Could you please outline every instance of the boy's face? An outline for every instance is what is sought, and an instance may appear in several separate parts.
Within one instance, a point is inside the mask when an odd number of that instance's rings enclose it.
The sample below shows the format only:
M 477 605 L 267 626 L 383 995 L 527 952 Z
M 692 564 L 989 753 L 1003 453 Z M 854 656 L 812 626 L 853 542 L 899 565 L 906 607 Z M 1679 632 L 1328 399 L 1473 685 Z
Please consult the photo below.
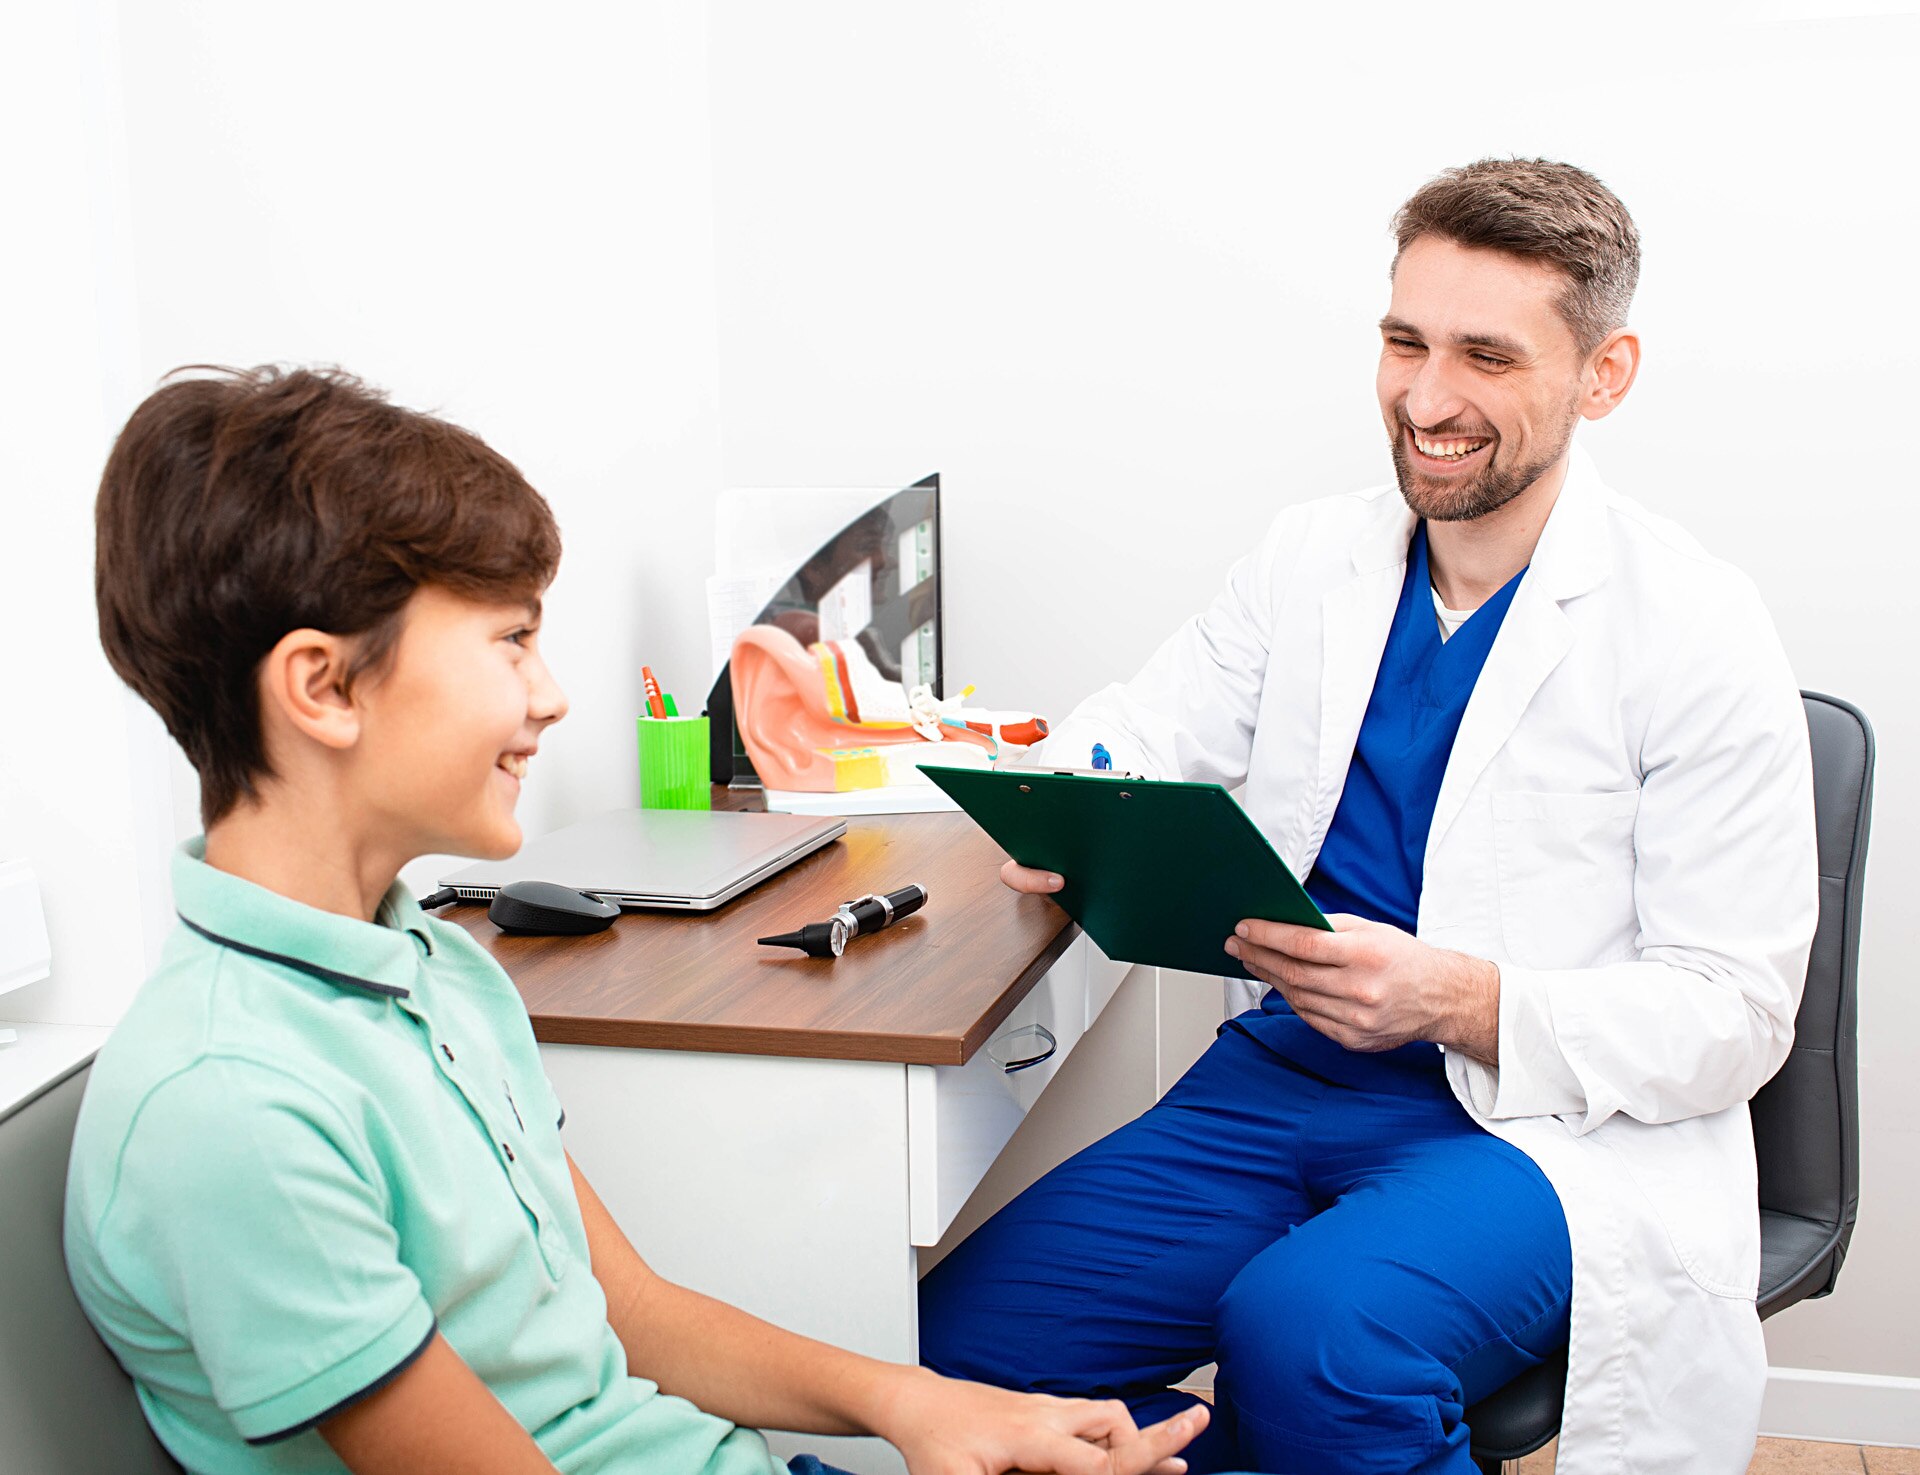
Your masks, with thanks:
M 361 726 L 350 771 L 368 822 L 402 841 L 411 854 L 443 853 L 493 859 L 511 856 L 523 838 L 513 813 L 527 765 L 545 729 L 565 715 L 568 703 L 537 650 L 538 609 L 530 605 L 480 603 L 432 586 L 422 586 L 406 605 L 403 629 L 387 670 L 354 693 Z

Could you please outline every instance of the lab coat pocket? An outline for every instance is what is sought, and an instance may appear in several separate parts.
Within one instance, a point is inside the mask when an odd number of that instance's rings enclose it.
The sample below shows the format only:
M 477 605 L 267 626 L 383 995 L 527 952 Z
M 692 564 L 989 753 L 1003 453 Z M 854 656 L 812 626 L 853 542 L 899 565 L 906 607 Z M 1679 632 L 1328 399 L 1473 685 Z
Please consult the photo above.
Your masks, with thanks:
M 1493 794 L 1494 843 L 1502 933 L 1510 961 L 1521 966 L 1546 969 L 1600 966 L 1632 955 L 1638 930 L 1634 902 L 1634 830 L 1641 791 L 1635 790 L 1580 794 L 1510 791 Z
M 1591 1134 L 1613 1150 L 1659 1219 L 1678 1261 L 1697 1285 L 1715 1296 L 1751 1301 L 1756 1295 L 1760 1265 L 1757 1171 L 1748 1108 L 1744 1102 L 1719 1113 L 1650 1125 L 1616 1114 Z

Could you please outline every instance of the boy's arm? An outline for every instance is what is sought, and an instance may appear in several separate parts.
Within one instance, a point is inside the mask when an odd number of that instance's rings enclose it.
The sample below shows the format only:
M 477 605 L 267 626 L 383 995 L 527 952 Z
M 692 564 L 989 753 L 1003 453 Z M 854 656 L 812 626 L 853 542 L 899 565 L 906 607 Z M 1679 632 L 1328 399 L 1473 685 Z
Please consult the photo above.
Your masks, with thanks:
M 442 1336 L 436 1334 L 425 1350 L 388 1385 L 321 1423 L 317 1431 L 354 1475 L 555 1475 L 555 1469 L 536 1443 Z
M 589 1244 L 592 1268 L 607 1297 L 610 1323 L 626 1349 L 630 1371 L 735 1424 L 834 1435 L 878 1434 L 901 1449 L 915 1475 L 968 1470 L 990 1475 L 1014 1469 L 1082 1475 L 1180 1475 L 1186 1464 L 1171 1457 L 1205 1427 L 1205 1409 L 1193 1410 L 1141 1432 L 1122 1404 L 1024 1395 L 945 1378 L 924 1369 L 881 1362 L 785 1331 L 736 1308 L 662 1279 L 645 1264 L 569 1156 Z

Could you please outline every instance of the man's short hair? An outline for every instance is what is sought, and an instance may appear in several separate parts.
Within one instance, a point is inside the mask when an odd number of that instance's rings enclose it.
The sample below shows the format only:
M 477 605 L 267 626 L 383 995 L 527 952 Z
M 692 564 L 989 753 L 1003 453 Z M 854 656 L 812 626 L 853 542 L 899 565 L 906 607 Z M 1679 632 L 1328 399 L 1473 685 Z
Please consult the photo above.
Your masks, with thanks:
M 210 827 L 273 775 L 266 753 L 256 680 L 261 659 L 290 631 L 307 627 L 355 639 L 345 682 L 378 675 L 394 651 L 408 598 L 423 584 L 491 602 L 536 602 L 558 566 L 561 538 L 549 507 L 512 464 L 462 427 L 388 403 L 382 394 L 342 371 L 266 368 L 176 372 L 137 408 L 109 453 L 96 504 L 96 595 L 102 644 L 112 668 L 155 709 L 200 774 L 202 823 Z
M 1611 333 L 1624 325 L 1640 272 L 1639 234 L 1625 206 L 1596 176 L 1575 166 L 1542 159 L 1486 159 L 1444 172 L 1420 188 L 1396 213 L 1392 223 L 1398 254 L 1423 235 L 1437 235 L 1463 246 L 1499 251 L 1552 265 L 1568 279 L 1558 308 L 1574 334 L 1582 355 L 1590 352 Z

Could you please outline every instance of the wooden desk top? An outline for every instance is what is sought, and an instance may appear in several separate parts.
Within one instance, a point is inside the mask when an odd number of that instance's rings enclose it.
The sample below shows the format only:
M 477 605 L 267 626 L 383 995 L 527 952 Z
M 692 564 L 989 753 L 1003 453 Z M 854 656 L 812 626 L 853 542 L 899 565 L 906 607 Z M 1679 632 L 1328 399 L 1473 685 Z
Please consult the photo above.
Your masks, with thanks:
M 851 817 L 846 834 L 711 913 L 625 912 L 607 931 L 587 937 L 512 937 L 495 928 L 480 905 L 451 905 L 436 915 L 464 926 L 501 963 L 524 997 L 538 1039 L 545 1042 L 949 1065 L 965 1063 L 1078 935 L 1078 929 L 1050 899 L 1011 892 L 997 878 L 1005 854 L 964 814 Z M 759 947 L 755 940 L 828 918 L 841 901 L 914 882 L 926 886 L 930 900 L 920 912 L 872 936 L 855 939 L 838 961 L 813 960 L 792 950 Z M 740 808 L 751 802 L 716 788 L 715 807 Z

